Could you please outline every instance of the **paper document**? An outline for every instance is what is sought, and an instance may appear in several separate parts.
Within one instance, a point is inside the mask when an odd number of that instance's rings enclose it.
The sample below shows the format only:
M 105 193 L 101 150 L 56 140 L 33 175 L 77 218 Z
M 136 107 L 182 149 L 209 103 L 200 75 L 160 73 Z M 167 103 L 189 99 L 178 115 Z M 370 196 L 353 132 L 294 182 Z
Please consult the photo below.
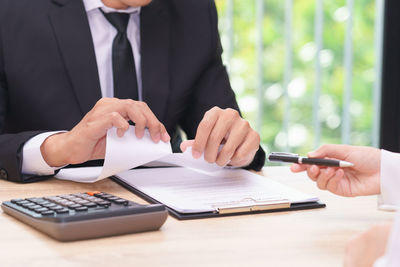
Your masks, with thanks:
M 252 202 L 256 204 L 260 203 L 287 200 L 291 203 L 297 203 L 314 202 L 320 199 L 303 193 L 274 181 L 245 170 L 240 169 L 232 170 L 222 170 L 207 174 L 186 168 L 176 167 L 169 168 L 141 169 L 132 170 L 115 175 L 120 179 L 129 185 L 142 192 L 148 196 L 181 213 L 189 213 L 212 212 L 223 206 L 232 205 L 232 206 L 239 205 L 243 202 L 247 203 Z
M 140 139 L 135 136 L 135 126 L 131 126 L 122 138 L 117 135 L 117 128 L 109 128 L 106 139 L 106 153 L 103 167 L 75 168 L 77 169 L 68 168 L 62 169 L 55 177 L 59 179 L 69 180 L 88 183 L 95 182 L 122 172 L 147 164 L 151 166 L 160 165 L 181 166 L 205 172 L 214 172 L 223 169 L 216 164 L 211 164 L 205 161 L 203 156 L 198 159 L 192 158 L 192 151 L 190 146 L 184 153 L 172 153 L 171 145 L 161 141 L 155 144 L 152 140 L 149 131 L 145 129 L 145 135 Z

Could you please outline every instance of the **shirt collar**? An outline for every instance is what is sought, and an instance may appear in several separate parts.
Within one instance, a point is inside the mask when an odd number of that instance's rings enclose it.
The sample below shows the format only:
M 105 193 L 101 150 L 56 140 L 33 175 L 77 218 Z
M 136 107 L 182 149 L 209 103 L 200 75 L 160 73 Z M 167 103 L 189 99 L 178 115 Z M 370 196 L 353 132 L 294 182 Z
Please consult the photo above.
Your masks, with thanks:
M 86 12 L 88 13 L 94 10 L 101 8 L 105 13 L 114 12 L 126 13 L 130 14 L 138 12 L 139 13 L 140 13 L 141 7 L 130 7 L 124 10 L 120 10 L 112 8 L 105 6 L 103 2 L 100 0 L 83 0 Z

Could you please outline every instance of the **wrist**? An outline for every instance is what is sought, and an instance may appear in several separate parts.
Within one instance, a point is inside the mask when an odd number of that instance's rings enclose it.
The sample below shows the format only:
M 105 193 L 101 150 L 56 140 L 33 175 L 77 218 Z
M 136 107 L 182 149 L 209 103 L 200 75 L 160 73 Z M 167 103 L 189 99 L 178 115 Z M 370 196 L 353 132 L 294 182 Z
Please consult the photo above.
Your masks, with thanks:
M 43 143 L 40 148 L 41 152 L 43 158 L 50 167 L 59 167 L 64 166 L 69 164 L 69 157 L 68 153 L 69 149 L 65 149 L 68 147 L 67 142 L 67 137 L 66 139 L 68 133 L 59 133 L 48 137 Z

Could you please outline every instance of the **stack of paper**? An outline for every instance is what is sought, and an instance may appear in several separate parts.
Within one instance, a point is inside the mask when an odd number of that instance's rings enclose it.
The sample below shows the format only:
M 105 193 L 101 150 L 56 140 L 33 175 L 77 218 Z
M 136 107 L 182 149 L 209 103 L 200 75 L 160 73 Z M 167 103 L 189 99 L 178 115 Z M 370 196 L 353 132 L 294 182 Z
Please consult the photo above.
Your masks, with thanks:
M 243 203 L 256 205 L 268 202 L 273 203 L 285 200 L 292 204 L 318 201 L 318 198 L 310 196 L 279 183 L 248 171 L 239 169 L 235 170 L 223 170 L 212 173 L 206 173 L 180 167 L 173 167 L 169 168 L 139 169 L 128 171 L 117 175 L 117 177 L 129 185 L 140 191 L 161 203 L 181 213 L 194 213 L 216 211 L 219 207 L 224 207 L 228 205 L 237 206 Z
M 141 166 L 182 166 L 191 169 L 195 169 L 208 172 L 213 172 L 223 169 L 216 164 L 210 164 L 205 161 L 203 157 L 199 159 L 193 159 L 190 146 L 184 153 L 172 153 L 171 147 L 170 143 L 165 143 L 161 141 L 154 144 L 147 129 L 143 138 L 138 139 L 135 134 L 135 127 L 130 125 L 130 128 L 123 137 L 118 137 L 116 128 L 113 128 L 108 131 L 106 142 L 106 153 L 103 167 L 73 168 L 62 169 L 55 177 L 59 179 L 70 180 L 78 182 L 92 183 L 131 169 Z

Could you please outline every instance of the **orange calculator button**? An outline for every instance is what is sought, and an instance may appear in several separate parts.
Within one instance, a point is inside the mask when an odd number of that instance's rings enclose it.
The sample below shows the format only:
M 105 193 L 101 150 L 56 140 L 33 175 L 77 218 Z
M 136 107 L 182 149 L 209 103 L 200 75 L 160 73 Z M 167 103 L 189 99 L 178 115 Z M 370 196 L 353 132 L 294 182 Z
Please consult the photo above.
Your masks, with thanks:
M 85 193 L 91 196 L 94 196 L 95 194 L 99 194 L 102 192 L 96 191 L 92 192 L 87 192 Z

